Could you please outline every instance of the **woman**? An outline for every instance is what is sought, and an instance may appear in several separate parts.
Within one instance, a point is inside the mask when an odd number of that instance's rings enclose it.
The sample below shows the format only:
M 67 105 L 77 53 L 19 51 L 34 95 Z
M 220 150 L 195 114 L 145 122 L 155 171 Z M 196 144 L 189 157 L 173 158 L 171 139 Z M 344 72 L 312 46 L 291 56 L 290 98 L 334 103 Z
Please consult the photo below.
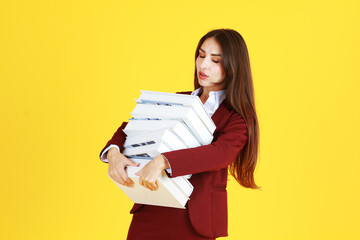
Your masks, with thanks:
M 259 138 L 259 128 L 255 109 L 253 85 L 248 52 L 245 42 L 239 33 L 231 29 L 217 29 L 209 32 L 199 40 L 195 55 L 196 66 L 194 80 L 195 90 L 191 92 L 179 92 L 183 94 L 195 94 L 199 96 L 205 108 L 213 120 L 216 126 L 212 143 L 204 146 L 167 152 L 157 156 L 138 172 L 140 184 L 149 189 L 154 191 L 158 188 L 156 180 L 163 170 L 167 169 L 171 177 L 193 174 L 190 180 L 194 188 L 185 209 L 181 209 L 135 204 L 130 212 L 134 214 L 128 235 L 128 239 L 213 239 L 217 237 L 227 236 L 227 194 L 226 190 L 228 170 L 241 186 L 256 189 L 260 188 L 255 184 L 253 174 L 257 161 Z M 124 167 L 137 165 L 120 153 L 123 149 L 123 144 L 126 137 L 122 130 L 128 122 L 124 122 L 104 148 L 100 156 L 102 160 L 109 163 L 108 175 L 121 184 L 132 187 L 133 183 L 127 176 Z

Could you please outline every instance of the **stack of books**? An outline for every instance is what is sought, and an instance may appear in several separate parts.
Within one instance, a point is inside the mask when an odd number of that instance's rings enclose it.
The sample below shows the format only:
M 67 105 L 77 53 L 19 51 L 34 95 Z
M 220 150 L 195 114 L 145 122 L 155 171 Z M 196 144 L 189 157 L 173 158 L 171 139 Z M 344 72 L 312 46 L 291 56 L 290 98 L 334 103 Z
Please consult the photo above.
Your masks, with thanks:
M 131 113 L 132 117 L 123 131 L 127 136 L 122 153 L 131 160 L 140 164 L 139 167 L 128 166 L 126 169 L 128 176 L 134 183 L 133 189 L 120 184 L 113 180 L 132 201 L 136 203 L 179 208 L 184 208 L 194 188 L 189 181 L 190 175 L 171 178 L 163 171 L 157 181 L 159 188 L 155 191 L 151 191 L 139 184 L 139 177 L 134 175 L 153 158 L 161 153 L 204 145 L 210 144 L 213 139 L 213 133 L 216 127 L 211 118 L 206 111 L 201 101 L 198 96 L 192 95 L 179 94 L 159 92 L 141 90 L 141 96 L 136 100 L 137 104 Z

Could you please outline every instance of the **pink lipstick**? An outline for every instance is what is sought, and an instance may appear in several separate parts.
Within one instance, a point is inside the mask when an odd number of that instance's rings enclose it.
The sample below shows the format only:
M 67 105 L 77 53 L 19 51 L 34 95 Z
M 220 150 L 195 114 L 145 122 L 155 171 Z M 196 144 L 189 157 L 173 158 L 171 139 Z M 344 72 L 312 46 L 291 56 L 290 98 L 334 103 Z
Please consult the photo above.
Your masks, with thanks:
M 204 73 L 201 71 L 199 73 L 199 78 L 202 79 L 206 79 L 208 76 Z

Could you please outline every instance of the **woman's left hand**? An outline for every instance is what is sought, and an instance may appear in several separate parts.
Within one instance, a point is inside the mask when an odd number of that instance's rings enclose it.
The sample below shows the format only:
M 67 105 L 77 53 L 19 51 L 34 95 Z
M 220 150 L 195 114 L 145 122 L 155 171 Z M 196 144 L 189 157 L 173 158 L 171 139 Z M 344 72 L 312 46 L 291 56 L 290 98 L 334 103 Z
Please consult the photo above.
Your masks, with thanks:
M 148 163 L 139 171 L 134 174 L 140 177 L 139 178 L 139 184 L 147 188 L 152 191 L 157 190 L 158 188 L 157 179 L 160 175 L 163 170 L 170 167 L 167 161 L 164 156 L 160 154 L 154 158 Z

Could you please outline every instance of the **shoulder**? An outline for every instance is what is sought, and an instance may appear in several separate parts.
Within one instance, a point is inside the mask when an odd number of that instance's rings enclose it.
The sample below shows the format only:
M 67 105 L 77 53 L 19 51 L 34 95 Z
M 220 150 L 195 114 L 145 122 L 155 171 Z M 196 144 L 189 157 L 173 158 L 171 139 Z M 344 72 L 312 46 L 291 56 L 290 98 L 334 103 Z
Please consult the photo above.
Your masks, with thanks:
M 231 106 L 232 105 L 225 100 L 224 100 L 222 104 L 223 105 L 224 113 L 221 115 L 226 116 L 227 116 L 225 126 L 235 126 L 243 128 L 247 128 L 247 122 L 244 117 Z M 225 113 L 227 114 L 224 114 Z
M 244 117 L 240 112 L 236 111 L 236 110 L 227 100 L 226 98 L 222 103 L 222 104 L 226 110 L 230 115 L 232 117 L 239 118 L 243 120 L 244 121 L 245 121 Z M 248 118 L 252 119 L 251 114 L 247 114 Z

